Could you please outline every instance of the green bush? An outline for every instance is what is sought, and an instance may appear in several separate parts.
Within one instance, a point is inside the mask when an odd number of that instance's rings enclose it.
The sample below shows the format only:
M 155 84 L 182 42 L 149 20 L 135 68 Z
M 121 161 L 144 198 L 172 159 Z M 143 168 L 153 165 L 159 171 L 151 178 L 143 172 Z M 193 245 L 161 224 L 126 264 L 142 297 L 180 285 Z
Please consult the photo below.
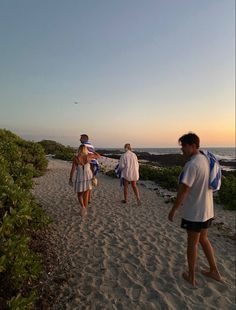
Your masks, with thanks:
M 36 301 L 37 297 L 35 291 L 32 291 L 27 297 L 23 297 L 21 293 L 20 293 L 15 297 L 12 298 L 8 303 L 8 305 L 10 309 L 23 310 L 27 310 L 32 308 L 35 301 Z
M 40 144 L 28 141 L 22 141 L 22 142 L 18 144 L 20 146 L 21 150 L 21 157 L 23 162 L 26 163 L 30 164 L 34 167 L 35 171 L 34 172 L 34 176 L 39 176 L 43 174 L 46 170 L 48 163 L 47 158 L 46 160 L 44 149 Z
M 179 175 L 182 170 L 182 168 L 177 166 L 176 167 L 166 168 L 156 168 L 152 166 L 146 165 L 140 165 L 139 169 L 140 179 L 141 180 L 148 180 L 153 181 L 160 185 L 161 187 L 169 189 L 176 190 L 178 187 L 178 179 Z M 117 177 L 115 171 L 111 170 L 105 173 L 107 175 L 114 178 Z
M 54 158 L 68 161 L 72 161 L 75 155 L 76 151 L 75 149 L 69 146 L 65 146 L 61 144 L 51 140 L 43 140 L 37 143 L 43 147 L 46 154 L 50 154 L 54 155 Z
M 109 177 L 116 178 L 117 177 L 115 171 L 114 170 L 110 170 L 106 172 L 106 175 L 111 176 Z
M 41 259 L 29 248 L 30 236 L 30 232 L 48 225 L 49 219 L 45 212 L 36 204 L 30 191 L 33 185 L 32 177 L 40 175 L 46 170 L 47 164 L 43 147 L 35 143 L 26 141 L 6 130 L 0 129 L 0 297 L 10 309 L 29 309 L 32 305 L 36 297 L 35 292 L 29 289 L 25 289 L 38 278 L 41 272 Z
M 75 154 L 74 150 L 72 153 L 69 149 L 69 151 L 66 150 L 60 153 L 56 153 L 54 158 L 57 159 L 59 159 L 67 161 L 72 161 L 75 155 Z
M 220 190 L 218 192 L 217 198 L 217 202 L 218 202 L 224 205 L 225 209 L 234 210 L 236 210 L 236 178 L 234 175 L 230 175 L 228 176 L 223 176 L 222 178 L 222 182 Z
M 171 190 L 178 190 L 178 178 L 183 168 L 177 166 L 169 168 L 156 168 L 152 166 L 146 165 L 140 165 L 139 171 L 141 180 L 147 180 L 154 181 L 162 187 Z M 220 190 L 217 192 L 216 201 L 224 206 L 225 209 L 236 210 L 236 175 L 230 174 L 226 176 L 222 176 L 222 182 Z M 114 170 L 109 171 L 105 174 L 116 179 L 117 176 Z
M 178 186 L 178 177 L 182 169 L 181 167 L 175 166 L 177 167 L 163 168 L 156 168 L 151 166 L 145 165 L 140 165 L 140 171 L 139 169 L 140 175 L 140 179 L 143 180 L 150 180 L 155 182 L 164 188 L 177 190 Z
M 55 141 L 51 140 L 43 140 L 37 143 L 43 147 L 46 154 L 54 154 L 62 152 L 65 148 L 65 146 Z
M 38 176 L 43 174 L 47 168 L 48 162 L 45 156 L 44 148 L 40 144 L 29 141 L 25 141 L 11 132 L 4 129 L 0 129 L 0 154 L 6 159 L 9 171 L 12 176 L 20 172 L 23 167 L 27 166 L 31 166 L 33 176 Z

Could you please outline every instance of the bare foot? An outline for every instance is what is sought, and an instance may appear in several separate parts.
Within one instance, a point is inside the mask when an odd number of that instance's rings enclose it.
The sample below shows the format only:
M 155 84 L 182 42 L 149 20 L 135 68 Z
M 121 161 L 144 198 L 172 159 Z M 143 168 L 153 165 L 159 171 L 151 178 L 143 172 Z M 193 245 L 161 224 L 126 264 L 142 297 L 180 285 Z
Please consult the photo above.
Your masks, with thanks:
M 82 217 L 86 215 L 87 213 L 87 208 L 86 207 L 82 207 L 80 211 L 80 214 Z
M 216 270 L 211 271 L 203 270 L 200 272 L 205 276 L 213 279 L 219 282 L 224 283 L 225 283 L 222 278 L 218 271 Z
M 137 205 L 140 206 L 141 206 L 141 200 L 139 200 L 141 199 L 137 200 Z
M 182 275 L 183 279 L 190 283 L 193 287 L 195 287 L 197 283 L 196 282 L 196 281 L 191 278 L 187 272 L 183 272 Z

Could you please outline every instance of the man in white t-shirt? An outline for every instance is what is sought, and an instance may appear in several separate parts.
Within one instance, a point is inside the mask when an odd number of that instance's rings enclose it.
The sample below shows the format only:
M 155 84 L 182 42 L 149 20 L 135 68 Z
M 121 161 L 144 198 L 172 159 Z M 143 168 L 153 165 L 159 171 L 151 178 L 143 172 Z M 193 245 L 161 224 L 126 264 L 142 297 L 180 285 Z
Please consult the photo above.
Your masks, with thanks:
M 208 238 L 208 227 L 210 226 L 214 216 L 213 201 L 213 194 L 212 189 L 209 188 L 209 179 L 210 169 L 208 160 L 206 156 L 199 152 L 200 139 L 195 133 L 188 133 L 179 138 L 179 142 L 183 153 L 189 160 L 185 165 L 180 176 L 180 185 L 177 197 L 171 210 L 168 217 L 170 221 L 173 221 L 177 209 L 181 206 L 183 207 L 183 215 L 181 227 L 187 229 L 188 238 L 187 253 L 188 265 L 189 271 L 183 273 L 183 278 L 194 286 L 196 285 L 195 276 L 195 271 L 197 259 L 198 245 L 200 243 L 202 247 L 209 264 L 210 270 L 202 271 L 203 274 L 216 280 L 222 282 L 222 279 L 217 267 L 214 251 Z
M 136 154 L 132 152 L 130 144 L 126 143 L 124 147 L 126 152 L 122 154 L 119 162 L 119 167 L 121 171 L 121 178 L 123 178 L 124 192 L 124 200 L 122 200 L 122 204 L 127 202 L 128 190 L 128 186 L 129 182 L 130 182 L 139 205 L 141 204 L 139 190 L 136 183 L 138 181 L 139 177 L 139 165 L 138 160 Z

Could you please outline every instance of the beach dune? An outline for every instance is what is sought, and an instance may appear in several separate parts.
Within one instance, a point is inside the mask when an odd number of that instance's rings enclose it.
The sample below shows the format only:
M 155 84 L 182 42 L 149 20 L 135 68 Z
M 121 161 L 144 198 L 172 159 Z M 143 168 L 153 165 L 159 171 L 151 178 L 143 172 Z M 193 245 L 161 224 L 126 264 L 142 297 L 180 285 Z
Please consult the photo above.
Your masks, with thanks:
M 179 227 L 181 211 L 173 224 L 166 219 L 171 205 L 165 203 L 163 198 L 158 196 L 156 192 L 147 188 L 142 181 L 140 187 L 142 206 L 137 206 L 133 192 L 129 189 L 128 203 L 125 205 L 120 202 L 123 194 L 118 179 L 113 179 L 99 172 L 98 185 L 92 192 L 92 201 L 88 208 L 87 214 L 81 217 L 79 205 L 74 191 L 68 184 L 70 163 L 58 160 L 49 160 L 48 170 L 44 176 L 36 179 L 33 193 L 36 199 L 48 213 L 53 221 L 46 233 L 50 249 L 54 248 L 58 256 L 55 265 L 61 266 L 41 278 L 42 287 L 56 289 L 50 309 L 150 309 L 235 309 L 235 243 L 229 236 L 234 228 L 234 213 L 217 208 L 215 222 L 222 222 L 229 226 L 227 234 L 219 230 L 219 226 L 215 225 L 210 229 L 209 234 L 215 250 L 220 271 L 227 284 L 222 284 L 204 277 L 199 271 L 208 265 L 201 250 L 199 254 L 197 277 L 198 284 L 197 288 L 192 288 L 181 276 L 187 265 L 186 260 L 186 232 Z M 61 276 L 60 286 L 57 284 Z

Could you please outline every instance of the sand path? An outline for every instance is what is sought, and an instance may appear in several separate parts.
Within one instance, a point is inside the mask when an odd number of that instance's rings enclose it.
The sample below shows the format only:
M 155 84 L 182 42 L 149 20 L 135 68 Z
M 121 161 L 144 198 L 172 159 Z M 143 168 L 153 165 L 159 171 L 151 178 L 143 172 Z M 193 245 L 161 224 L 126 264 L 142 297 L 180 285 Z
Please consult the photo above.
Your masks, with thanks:
M 227 285 L 220 284 L 213 280 L 206 278 L 200 274 L 200 269 L 207 266 L 203 253 L 199 252 L 199 270 L 197 274 L 198 287 L 194 289 L 182 279 L 181 275 L 186 265 L 185 253 L 186 239 L 185 232 L 179 227 L 180 213 L 173 224 L 167 221 L 167 215 L 171 204 L 165 204 L 163 198 L 157 196 L 156 192 L 140 186 L 142 206 L 137 206 L 131 189 L 129 195 L 130 200 L 127 205 L 121 204 L 122 194 L 118 180 L 99 174 L 99 186 L 93 190 L 92 202 L 89 206 L 87 215 L 82 218 L 79 211 L 79 206 L 75 195 L 68 185 L 68 178 L 71 164 L 57 160 L 49 160 L 49 169 L 45 175 L 37 179 L 33 194 L 54 221 L 51 226 L 50 245 L 55 247 L 60 254 L 60 261 L 55 263 L 63 264 L 70 269 L 70 277 L 61 287 L 58 293 L 52 309 L 150 309 L 235 309 L 235 293 L 234 289 L 235 271 L 235 246 L 233 240 L 221 236 L 215 226 L 210 231 L 210 238 L 215 249 L 220 271 L 227 280 Z

